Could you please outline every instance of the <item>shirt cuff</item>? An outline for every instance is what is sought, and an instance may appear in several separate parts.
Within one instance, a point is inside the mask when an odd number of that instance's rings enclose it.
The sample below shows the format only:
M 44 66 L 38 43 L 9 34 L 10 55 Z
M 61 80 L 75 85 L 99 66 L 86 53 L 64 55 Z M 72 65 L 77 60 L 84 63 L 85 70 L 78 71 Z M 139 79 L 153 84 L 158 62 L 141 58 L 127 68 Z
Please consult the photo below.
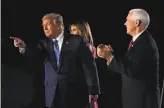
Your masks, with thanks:
M 26 53 L 25 52 L 26 45 L 22 46 L 24 47 L 19 47 L 19 52 L 22 54 Z

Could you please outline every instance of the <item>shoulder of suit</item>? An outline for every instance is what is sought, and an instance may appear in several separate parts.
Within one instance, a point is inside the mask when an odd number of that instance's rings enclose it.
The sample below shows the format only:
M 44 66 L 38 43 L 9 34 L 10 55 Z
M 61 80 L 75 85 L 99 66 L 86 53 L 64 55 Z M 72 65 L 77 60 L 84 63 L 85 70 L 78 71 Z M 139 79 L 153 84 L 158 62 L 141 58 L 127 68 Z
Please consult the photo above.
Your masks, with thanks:
M 84 37 L 79 35 L 67 34 L 66 37 L 67 35 L 68 39 L 73 39 L 79 41 L 77 40 L 81 41 L 79 40 L 84 40 Z
M 146 42 L 150 42 L 154 41 L 154 39 L 152 35 L 147 31 L 146 31 L 142 34 L 144 35 L 143 38 Z
M 143 34 L 143 35 L 140 40 L 142 41 L 139 41 L 145 45 L 142 46 L 146 48 L 149 49 L 147 48 L 154 49 L 155 48 L 156 50 L 157 46 L 156 41 L 155 40 L 151 34 L 147 31 L 146 30 Z
M 43 48 L 43 47 L 46 48 L 47 47 L 47 43 L 49 43 L 51 39 L 46 37 L 42 38 L 41 38 L 38 43 L 39 46 Z
M 137 40 L 141 42 L 148 43 L 146 42 L 150 42 L 147 40 L 150 40 L 152 36 L 151 35 L 147 30 L 145 31 L 140 35 L 142 36 L 139 36 Z
M 42 37 L 39 41 L 39 43 L 43 43 L 49 41 L 47 40 L 51 40 L 49 38 L 45 37 L 43 39 Z

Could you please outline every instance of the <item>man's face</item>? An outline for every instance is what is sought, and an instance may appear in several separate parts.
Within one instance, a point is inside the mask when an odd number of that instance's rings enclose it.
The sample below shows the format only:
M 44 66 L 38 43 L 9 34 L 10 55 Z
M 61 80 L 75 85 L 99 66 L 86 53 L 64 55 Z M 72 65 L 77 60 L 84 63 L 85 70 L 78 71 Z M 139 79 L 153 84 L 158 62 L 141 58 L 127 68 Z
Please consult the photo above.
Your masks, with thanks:
M 127 34 L 131 35 L 135 32 L 136 28 L 136 22 L 133 18 L 132 20 L 132 13 L 129 13 L 126 19 L 125 25 L 127 30 Z
M 58 30 L 60 26 L 58 25 L 60 24 L 56 24 L 55 21 L 50 18 L 47 18 L 43 20 L 42 23 L 44 32 L 46 36 L 52 38 L 52 37 L 56 37 L 58 34 Z
M 71 25 L 71 26 L 70 30 L 71 34 L 77 35 L 81 35 L 81 32 L 76 25 Z

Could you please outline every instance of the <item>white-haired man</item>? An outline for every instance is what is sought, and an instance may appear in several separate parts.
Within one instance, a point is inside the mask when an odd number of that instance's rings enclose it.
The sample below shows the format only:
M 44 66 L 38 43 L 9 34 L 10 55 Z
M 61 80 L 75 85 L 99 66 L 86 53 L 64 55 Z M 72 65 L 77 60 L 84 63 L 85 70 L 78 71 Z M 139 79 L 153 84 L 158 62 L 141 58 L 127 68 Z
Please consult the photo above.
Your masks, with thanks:
M 145 10 L 141 9 L 133 9 L 131 10 L 130 10 L 126 19 L 125 25 L 127 29 L 127 34 L 131 35 L 132 39 L 129 45 L 127 53 L 125 57 L 125 58 L 120 61 L 117 61 L 112 53 L 112 47 L 108 45 L 104 45 L 102 44 L 97 47 L 97 52 L 98 56 L 107 60 L 107 64 L 109 69 L 115 72 L 117 72 L 122 74 L 122 100 L 123 108 L 159 108 L 159 102 L 160 98 L 159 85 L 158 79 L 159 75 L 158 73 L 159 69 L 159 54 L 157 46 L 155 41 L 152 36 L 148 33 L 147 28 L 149 24 L 150 20 L 148 13 Z

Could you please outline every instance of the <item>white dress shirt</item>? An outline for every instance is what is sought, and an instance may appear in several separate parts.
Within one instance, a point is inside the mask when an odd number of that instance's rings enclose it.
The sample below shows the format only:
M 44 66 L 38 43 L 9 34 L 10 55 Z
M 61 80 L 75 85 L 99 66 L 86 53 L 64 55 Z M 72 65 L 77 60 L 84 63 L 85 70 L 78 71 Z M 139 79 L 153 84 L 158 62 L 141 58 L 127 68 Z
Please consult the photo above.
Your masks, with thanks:
M 59 54 L 61 52 L 62 42 L 63 44 L 64 34 L 63 36 L 64 33 L 63 32 L 55 39 L 53 39 L 53 43 L 56 39 L 58 42 L 59 48 Z

